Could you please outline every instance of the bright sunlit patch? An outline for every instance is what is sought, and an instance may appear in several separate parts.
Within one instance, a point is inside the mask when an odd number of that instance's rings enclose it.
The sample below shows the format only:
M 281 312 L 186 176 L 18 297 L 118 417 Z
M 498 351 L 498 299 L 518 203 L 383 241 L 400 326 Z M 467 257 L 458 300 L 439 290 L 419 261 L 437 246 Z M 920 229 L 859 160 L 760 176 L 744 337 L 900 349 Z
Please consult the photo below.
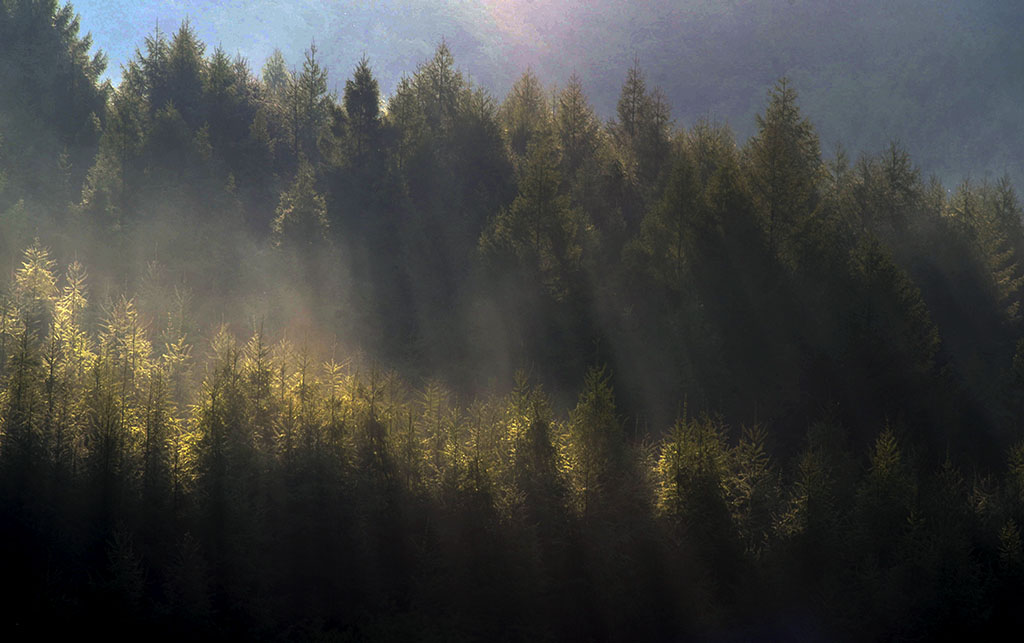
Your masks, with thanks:
M 530 25 L 529 10 L 539 3 L 535 3 L 522 0 L 483 0 L 483 4 L 494 23 L 504 34 L 518 38 L 524 37 L 535 33 L 535 29 Z
M 520 42 L 529 42 L 535 45 L 554 45 L 549 36 L 567 28 L 572 28 L 578 20 L 580 11 L 585 7 L 584 3 L 575 0 L 565 1 L 541 0 L 482 0 L 490 18 L 503 34 Z

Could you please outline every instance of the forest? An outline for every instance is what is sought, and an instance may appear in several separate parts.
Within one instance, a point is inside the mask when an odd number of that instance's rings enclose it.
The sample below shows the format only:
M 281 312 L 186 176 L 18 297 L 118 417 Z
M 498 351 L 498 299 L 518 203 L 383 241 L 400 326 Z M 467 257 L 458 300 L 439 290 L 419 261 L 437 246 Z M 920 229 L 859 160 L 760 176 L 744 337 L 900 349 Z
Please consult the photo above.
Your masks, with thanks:
M 324 640 L 983 640 L 1023 625 L 1024 569 L 1024 213 L 1012 178 L 944 184 L 922 174 L 898 140 L 871 154 L 824 153 L 792 80 L 782 77 L 768 94 L 747 141 L 711 118 L 678 124 L 666 97 L 633 62 L 610 120 L 599 119 L 578 76 L 550 88 L 527 68 L 504 97 L 495 97 L 462 72 L 445 40 L 385 97 L 366 56 L 355 62 L 336 94 L 314 44 L 292 69 L 279 51 L 259 66 L 201 42 L 190 23 L 146 37 L 114 86 L 72 6 L 49 0 L 1 0 L 0 5 L 0 502 L 1 627 L 7 641 L 88 632 L 153 639 Z

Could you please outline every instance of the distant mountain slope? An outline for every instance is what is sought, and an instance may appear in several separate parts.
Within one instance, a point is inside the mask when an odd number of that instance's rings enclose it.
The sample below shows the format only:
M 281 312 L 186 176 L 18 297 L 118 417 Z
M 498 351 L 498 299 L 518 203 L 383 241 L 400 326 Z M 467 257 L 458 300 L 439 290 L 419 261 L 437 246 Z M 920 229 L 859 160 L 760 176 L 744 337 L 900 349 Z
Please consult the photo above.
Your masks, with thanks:
M 189 15 L 204 41 L 247 56 L 256 69 L 275 46 L 282 48 L 290 64 L 300 64 L 303 51 L 314 38 L 332 74 L 332 84 L 339 87 L 363 52 L 369 56 L 385 93 L 429 54 L 443 36 L 455 53 L 457 63 L 500 98 L 528 65 L 548 84 L 562 83 L 576 70 L 600 113 L 610 117 L 625 71 L 636 55 L 652 82 L 663 87 L 682 125 L 705 115 L 729 122 L 742 138 L 753 132 L 753 117 L 776 77 L 790 75 L 801 93 L 803 108 L 817 126 L 826 152 L 840 141 L 849 151 L 877 151 L 891 139 L 900 139 L 923 169 L 952 185 L 968 175 L 976 179 L 1009 173 L 1018 186 L 1024 184 L 1024 126 L 1020 117 L 1024 96 L 1024 4 L 1010 0 L 919 0 L 846 2 L 839 0 L 661 0 L 639 3 L 599 0 L 592 2 L 543 0 L 523 1 L 444 2 L 438 0 L 342 2 L 315 0 L 234 0 L 212 7 L 196 0 L 128 3 L 82 0 L 75 5 L 98 45 L 110 54 L 112 77 L 157 23 L 167 32 Z

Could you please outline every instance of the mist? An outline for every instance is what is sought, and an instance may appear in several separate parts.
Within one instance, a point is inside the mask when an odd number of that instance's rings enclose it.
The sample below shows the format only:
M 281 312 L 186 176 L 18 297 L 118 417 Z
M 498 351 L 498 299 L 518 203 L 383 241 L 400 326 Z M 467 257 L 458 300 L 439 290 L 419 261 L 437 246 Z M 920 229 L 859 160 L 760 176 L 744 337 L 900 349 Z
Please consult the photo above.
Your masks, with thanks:
M 803 109 L 815 124 L 827 153 L 840 144 L 852 155 L 877 152 L 893 139 L 899 139 L 925 173 L 952 185 L 966 176 L 996 180 L 1007 172 L 1018 185 L 1024 177 L 1024 159 L 1012 142 L 1022 136 L 1015 108 L 1024 97 L 1024 89 L 1015 72 L 1023 55 L 1017 34 L 1024 15 L 1017 4 L 1003 1 L 905 2 L 772 1 L 752 2 L 694 0 L 645 2 L 443 2 L 420 0 L 416 2 L 273 2 L 219 3 L 214 10 L 202 3 L 79 3 L 84 31 L 91 31 L 111 58 L 104 77 L 119 80 L 121 66 L 158 23 L 167 32 L 189 17 L 202 40 L 259 65 L 278 47 L 291 66 L 301 66 L 304 51 L 315 41 L 339 91 L 346 74 L 363 53 L 371 59 L 384 95 L 390 95 L 403 75 L 429 56 L 443 37 L 456 56 L 460 68 L 496 97 L 503 97 L 524 69 L 530 67 L 546 87 L 563 84 L 574 72 L 580 76 L 601 119 L 613 117 L 622 79 L 636 57 L 653 83 L 665 91 L 679 124 L 690 126 L 703 116 L 729 123 L 742 141 L 754 133 L 754 119 L 774 81 L 788 75 L 800 87 Z
M 16 0 L 0 5 L 0 544 L 13 558 L 0 610 L 13 634 L 101 630 L 134 636 L 257 638 L 595 640 L 931 638 L 990 635 L 1016 623 L 1014 601 L 1023 591 L 1024 233 L 1021 204 L 1020 11 L 1000 3 L 677 2 L 291 3 L 58 3 Z

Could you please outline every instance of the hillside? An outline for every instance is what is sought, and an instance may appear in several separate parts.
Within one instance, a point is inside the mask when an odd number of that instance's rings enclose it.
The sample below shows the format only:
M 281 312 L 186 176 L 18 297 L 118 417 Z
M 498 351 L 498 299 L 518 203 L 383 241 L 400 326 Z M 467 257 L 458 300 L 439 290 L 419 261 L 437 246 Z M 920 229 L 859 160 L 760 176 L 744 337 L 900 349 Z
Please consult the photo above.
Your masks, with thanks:
M 672 83 L 705 77 L 681 68 L 672 76 L 633 57 L 620 74 L 568 75 L 552 91 L 542 67 L 521 66 L 501 94 L 465 70 L 504 57 L 501 41 L 462 59 L 464 37 L 436 41 L 395 81 L 384 81 L 372 56 L 351 58 L 337 75 L 327 65 L 328 38 L 309 44 L 295 65 L 278 49 L 257 65 L 205 40 L 200 19 L 144 32 L 114 83 L 73 7 L 45 1 L 13 0 L 0 4 L 0 552 L 5 552 L 0 627 L 9 637 L 94 631 L 126 637 L 267 640 L 672 640 L 989 638 L 1019 626 L 1024 580 L 1024 210 L 1011 178 L 930 177 L 909 145 L 890 140 L 865 153 L 830 153 L 812 110 L 856 96 L 871 114 L 887 113 L 897 96 L 882 82 L 870 96 L 838 81 L 859 76 L 857 56 L 815 54 L 834 15 L 797 2 L 755 19 L 765 6 L 707 4 L 695 24 L 749 24 L 758 34 L 721 63 L 754 74 L 742 60 L 794 56 L 790 75 L 770 79 L 740 132 L 721 122 L 729 99 L 679 97 Z M 928 116 L 950 141 L 992 136 L 1013 149 L 1013 127 L 959 121 L 985 101 L 930 102 L 932 83 L 903 110 Z M 937 23 L 867 12 L 856 47 L 916 32 L 923 49 Z M 512 16 L 513 4 L 484 5 L 526 43 L 541 42 L 535 23 L 551 6 L 540 3 Z M 679 42 L 656 30 L 606 28 L 619 35 L 671 53 Z M 289 7 L 331 30 L 333 14 L 311 4 Z M 793 11 L 791 43 L 771 31 Z M 837 85 L 826 92 L 810 77 L 826 69 Z M 984 24 L 995 15 L 972 12 L 956 24 Z M 654 8 L 615 14 L 630 24 L 643 19 Z M 472 26 L 468 4 L 445 17 Z M 905 73 L 866 50 L 883 73 Z M 1010 56 L 997 37 L 980 48 Z M 610 11 L 581 22 L 597 29 Z M 965 163 L 990 161 L 972 148 Z M 580 52 L 596 38 L 580 31 Z

